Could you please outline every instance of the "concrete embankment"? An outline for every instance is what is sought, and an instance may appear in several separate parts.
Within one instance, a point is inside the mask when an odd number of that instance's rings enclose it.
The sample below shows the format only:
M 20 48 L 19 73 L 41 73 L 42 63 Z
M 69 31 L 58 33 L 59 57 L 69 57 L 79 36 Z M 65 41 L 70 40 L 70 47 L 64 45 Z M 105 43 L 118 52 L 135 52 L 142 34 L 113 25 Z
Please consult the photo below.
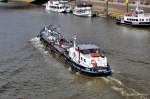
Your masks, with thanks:
M 96 13 L 104 13 L 106 10 L 106 4 L 107 3 L 103 2 L 92 1 L 93 7 L 93 11 Z M 108 11 L 108 15 L 111 17 L 116 18 L 114 17 L 119 16 L 123 14 L 123 11 L 121 10 L 116 9 L 112 7 L 110 8 L 109 6 Z M 71 1 L 70 3 L 73 7 L 75 5 L 75 1 Z M 85 1 L 83 0 L 82 0 L 83 2 Z
M 108 3 L 108 15 L 113 18 L 115 18 L 116 17 L 124 14 L 125 11 L 126 13 L 127 7 L 125 3 L 108 2 Z M 105 1 L 93 0 L 91 0 L 91 1 L 93 5 L 93 10 L 97 12 L 98 13 L 100 13 L 106 11 L 106 5 L 107 5 Z M 144 11 L 147 13 L 150 13 L 150 5 L 140 5 L 141 8 L 145 10 Z M 136 4 L 129 4 L 128 6 L 128 10 L 135 9 Z M 76 3 L 73 1 L 70 3 L 73 5 Z M 84 2 L 85 1 L 87 0 L 80 0 Z

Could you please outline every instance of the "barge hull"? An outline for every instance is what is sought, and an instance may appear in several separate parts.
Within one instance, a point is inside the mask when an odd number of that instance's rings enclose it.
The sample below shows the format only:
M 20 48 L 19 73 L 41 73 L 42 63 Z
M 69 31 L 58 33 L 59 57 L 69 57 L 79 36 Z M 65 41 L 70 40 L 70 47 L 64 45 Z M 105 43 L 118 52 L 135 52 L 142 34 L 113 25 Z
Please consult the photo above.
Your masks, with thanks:
M 103 67 L 102 69 L 102 67 L 98 69 L 94 68 L 90 68 L 84 67 L 78 64 L 71 59 L 66 55 L 65 56 L 64 52 L 62 52 L 55 47 L 53 47 L 55 46 L 43 38 L 42 37 L 41 35 L 40 38 L 40 39 L 44 45 L 45 45 L 47 49 L 51 51 L 51 53 L 54 53 L 60 56 L 62 60 L 66 62 L 71 66 L 72 70 L 74 70 L 87 75 L 92 76 L 110 76 L 112 73 L 111 69 L 109 68 L 111 67 Z

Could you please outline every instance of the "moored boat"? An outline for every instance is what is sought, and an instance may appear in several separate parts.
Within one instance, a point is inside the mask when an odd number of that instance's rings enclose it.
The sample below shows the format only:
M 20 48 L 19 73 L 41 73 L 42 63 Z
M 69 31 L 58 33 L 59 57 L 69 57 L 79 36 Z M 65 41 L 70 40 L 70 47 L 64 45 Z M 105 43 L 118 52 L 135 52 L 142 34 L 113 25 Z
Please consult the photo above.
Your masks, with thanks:
M 71 10 L 71 6 L 67 3 L 69 2 L 62 0 L 50 0 L 44 5 L 46 6 L 46 10 L 50 11 L 63 13 L 66 12 L 70 13 L 72 9 Z
M 78 16 L 91 17 L 93 16 L 92 5 L 93 4 L 83 3 L 79 3 L 81 4 L 76 4 L 73 10 L 73 14 Z
M 44 42 L 44 43 L 50 51 L 59 55 L 60 55 L 60 57 L 68 63 L 69 63 L 72 69 L 75 70 L 80 71 L 78 72 L 84 73 L 89 75 L 102 76 L 110 76 L 112 73 L 111 69 L 107 61 L 106 55 L 105 57 L 100 51 L 99 47 L 93 44 L 76 44 L 76 36 L 74 36 L 74 40 L 75 41 L 71 42 L 65 39 L 61 32 L 58 32 L 56 28 L 52 25 L 51 25 L 43 28 L 39 34 L 39 36 L 42 42 Z
M 143 26 L 150 26 L 150 14 L 146 14 L 143 12 L 145 11 L 140 8 L 139 7 L 139 2 L 137 2 L 136 9 L 132 11 L 126 13 L 122 16 L 117 17 L 116 19 L 116 23 L 119 24 L 126 24 L 130 25 Z
M 68 0 L 59 0 L 60 3 L 64 5 L 65 9 L 65 10 L 67 13 L 71 13 L 72 11 L 72 6 L 70 5 Z

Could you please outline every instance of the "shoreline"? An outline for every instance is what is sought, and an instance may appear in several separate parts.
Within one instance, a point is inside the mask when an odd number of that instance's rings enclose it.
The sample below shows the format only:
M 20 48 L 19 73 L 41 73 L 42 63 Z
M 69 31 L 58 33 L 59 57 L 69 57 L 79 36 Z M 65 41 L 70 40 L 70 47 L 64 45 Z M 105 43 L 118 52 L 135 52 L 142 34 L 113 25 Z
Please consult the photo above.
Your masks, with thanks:
M 124 3 L 110 2 L 108 2 L 109 7 L 108 8 L 108 16 L 114 18 L 119 17 L 117 16 L 122 16 L 126 11 L 126 4 Z M 101 13 L 103 13 L 106 9 L 106 2 L 104 1 L 94 0 L 89 1 L 92 3 L 94 12 Z M 141 5 L 139 6 L 143 9 L 147 9 L 147 12 L 145 13 L 150 13 L 149 10 L 150 12 L 150 5 Z M 129 4 L 129 10 L 134 9 L 135 9 L 136 5 L 137 4 Z M 70 3 L 73 7 L 75 5 L 75 1 L 71 1 Z M 81 2 L 88 2 L 85 0 L 81 0 Z
M 107 2 L 110 4 L 117 5 L 126 6 L 126 4 L 124 3 L 112 2 Z M 106 4 L 106 2 L 105 1 L 93 0 L 89 2 L 96 3 Z M 144 5 L 140 4 L 140 7 L 145 8 L 150 8 L 150 5 Z M 135 4 L 130 4 L 129 2 L 129 6 L 135 7 L 137 5 Z M 80 0 L 83 1 L 87 1 L 85 0 Z

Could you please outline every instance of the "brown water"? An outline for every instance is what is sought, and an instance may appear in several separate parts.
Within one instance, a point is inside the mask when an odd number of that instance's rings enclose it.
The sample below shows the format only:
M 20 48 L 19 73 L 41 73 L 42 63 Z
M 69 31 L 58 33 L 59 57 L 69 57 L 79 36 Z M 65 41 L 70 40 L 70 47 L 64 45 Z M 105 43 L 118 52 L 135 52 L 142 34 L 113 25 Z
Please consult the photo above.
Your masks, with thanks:
M 94 19 L 78 17 L 68 14 L 51 13 L 46 11 L 42 8 L 35 7 L 31 8 L 8 9 L 0 9 L 0 99 L 67 99 L 150 99 L 150 32 L 150 28 L 142 28 L 127 26 L 116 25 L 112 19 L 106 18 L 92 18 Z M 44 48 L 36 36 L 40 30 L 43 25 L 47 25 L 50 24 L 54 24 L 61 27 L 61 30 L 64 34 L 67 39 L 72 39 L 72 35 L 77 32 L 78 36 L 78 43 L 94 43 L 98 45 L 108 58 L 108 60 L 113 70 L 113 76 L 105 78 L 103 77 L 90 77 L 77 73 L 72 73 L 69 68 L 69 66 L 57 58 L 57 56 L 50 55 Z

